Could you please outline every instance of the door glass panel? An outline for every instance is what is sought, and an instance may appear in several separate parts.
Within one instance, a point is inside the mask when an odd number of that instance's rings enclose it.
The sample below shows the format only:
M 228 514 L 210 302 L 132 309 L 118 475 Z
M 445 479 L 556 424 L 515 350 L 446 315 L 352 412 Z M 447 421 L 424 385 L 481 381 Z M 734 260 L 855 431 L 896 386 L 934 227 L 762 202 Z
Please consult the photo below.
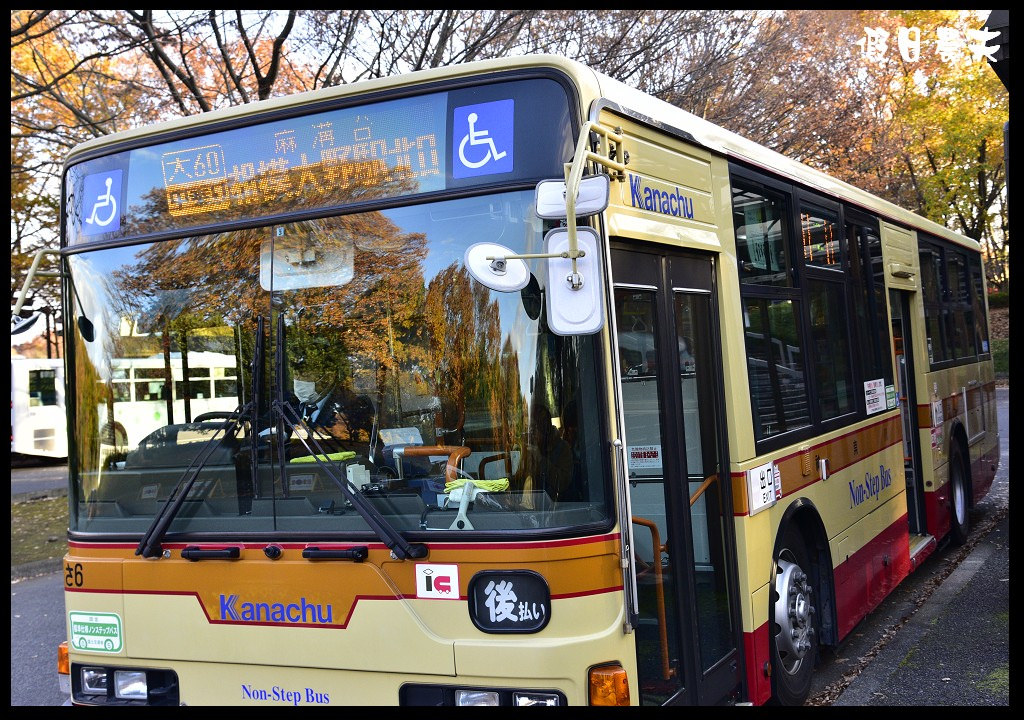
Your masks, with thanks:
M 734 648 L 726 557 L 725 527 L 729 520 L 726 501 L 723 495 L 717 439 L 714 430 L 717 424 L 714 390 L 717 383 L 709 341 L 712 330 L 710 326 L 710 296 L 678 293 L 675 297 L 676 332 L 680 359 L 680 377 L 693 553 L 696 623 L 702 670 L 706 671 Z
M 679 630 L 676 579 L 667 549 L 669 544 L 662 446 L 662 409 L 657 368 L 656 292 L 646 290 L 618 289 L 614 292 L 622 376 L 621 381 L 627 447 L 626 462 L 630 485 L 639 604 L 636 637 L 641 704 L 661 704 L 682 688 L 681 668 L 677 668 Z

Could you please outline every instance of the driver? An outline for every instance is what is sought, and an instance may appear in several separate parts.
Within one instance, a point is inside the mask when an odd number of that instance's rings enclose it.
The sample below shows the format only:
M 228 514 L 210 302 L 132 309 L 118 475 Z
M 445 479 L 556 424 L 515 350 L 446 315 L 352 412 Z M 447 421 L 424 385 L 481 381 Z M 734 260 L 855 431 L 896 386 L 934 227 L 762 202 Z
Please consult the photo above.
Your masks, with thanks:
M 572 449 L 553 424 L 551 412 L 545 404 L 539 402 L 533 409 L 530 419 L 530 441 L 519 470 L 518 484 L 523 493 L 523 504 L 527 507 L 533 507 L 532 491 L 543 490 L 552 501 L 558 501 L 570 484 L 573 467 L 573 454 Z

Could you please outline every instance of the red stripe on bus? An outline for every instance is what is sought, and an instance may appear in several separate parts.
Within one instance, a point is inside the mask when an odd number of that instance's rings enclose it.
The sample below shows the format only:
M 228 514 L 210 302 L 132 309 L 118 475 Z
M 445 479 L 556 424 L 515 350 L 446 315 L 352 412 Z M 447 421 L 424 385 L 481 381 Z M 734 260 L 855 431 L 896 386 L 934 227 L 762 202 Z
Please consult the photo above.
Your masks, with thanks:
M 743 632 L 743 641 L 750 702 L 755 705 L 762 705 L 770 699 L 772 692 L 770 678 L 770 646 L 769 623 L 766 622 L 752 632 Z
M 480 541 L 470 543 L 462 542 L 427 541 L 430 548 L 450 550 L 492 550 L 526 549 L 568 547 L 620 540 L 620 533 L 608 533 L 603 535 L 567 539 L 495 543 Z M 277 542 L 270 540 L 254 543 L 228 543 L 249 550 L 262 550 L 269 542 L 278 545 L 283 549 L 302 549 L 312 544 L 325 547 L 343 547 L 365 546 L 372 550 L 386 550 L 387 546 L 382 543 L 363 543 L 356 541 L 325 543 L 318 543 L 312 539 L 307 541 L 297 543 Z M 92 549 L 134 550 L 137 546 L 137 542 L 130 543 L 69 541 L 68 545 L 73 548 Z M 191 545 L 221 545 L 226 544 L 213 540 L 199 542 L 163 543 L 162 548 L 179 550 Z
M 857 623 L 878 606 L 881 602 L 910 572 L 908 517 L 904 514 L 855 552 L 836 566 L 833 575 L 839 640 L 843 639 Z

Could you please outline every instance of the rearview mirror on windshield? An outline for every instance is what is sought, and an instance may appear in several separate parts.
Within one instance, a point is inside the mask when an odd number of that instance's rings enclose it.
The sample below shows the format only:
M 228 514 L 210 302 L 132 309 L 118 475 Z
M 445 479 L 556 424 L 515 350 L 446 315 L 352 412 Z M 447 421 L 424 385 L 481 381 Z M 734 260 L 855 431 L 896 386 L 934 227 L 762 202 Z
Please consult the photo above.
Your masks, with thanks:
M 354 278 L 354 249 L 352 241 L 340 232 L 310 230 L 300 224 L 275 226 L 272 238 L 262 241 L 260 253 L 260 285 L 265 290 L 291 290 L 318 287 L 343 286 Z

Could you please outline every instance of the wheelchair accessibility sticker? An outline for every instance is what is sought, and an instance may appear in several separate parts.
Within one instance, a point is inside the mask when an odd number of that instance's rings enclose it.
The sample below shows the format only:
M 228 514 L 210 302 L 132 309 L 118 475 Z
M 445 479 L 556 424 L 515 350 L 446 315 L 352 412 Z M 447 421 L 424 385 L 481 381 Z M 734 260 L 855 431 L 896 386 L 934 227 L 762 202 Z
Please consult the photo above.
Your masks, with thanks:
M 83 235 L 92 235 L 117 231 L 120 225 L 120 209 L 118 205 L 121 194 L 122 170 L 118 169 L 89 175 L 84 178 L 83 186 L 82 219 L 81 231 Z
M 100 612 L 90 613 L 70 611 L 69 616 L 70 631 L 69 644 L 77 650 L 105 653 L 116 653 L 122 651 L 122 626 L 121 619 L 117 614 Z
M 514 113 L 514 99 L 507 99 L 455 108 L 453 126 L 453 175 L 456 179 L 513 171 Z

